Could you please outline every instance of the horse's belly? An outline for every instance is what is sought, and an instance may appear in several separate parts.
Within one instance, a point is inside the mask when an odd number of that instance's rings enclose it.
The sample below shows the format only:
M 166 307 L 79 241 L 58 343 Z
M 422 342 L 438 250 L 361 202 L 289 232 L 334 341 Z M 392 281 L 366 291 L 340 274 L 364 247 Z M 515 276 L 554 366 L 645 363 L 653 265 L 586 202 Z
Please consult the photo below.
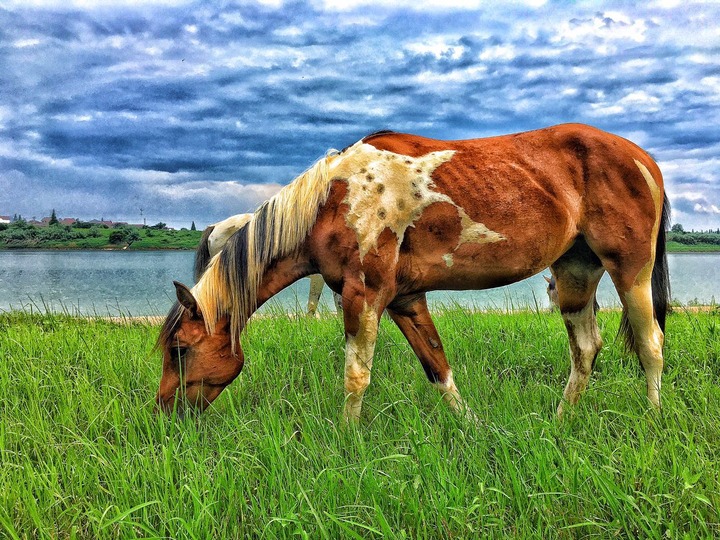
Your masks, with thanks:
M 544 222 L 524 223 L 522 227 L 496 227 L 495 235 L 473 224 L 465 228 L 458 218 L 450 219 L 440 215 L 426 215 L 407 233 L 400 250 L 398 289 L 403 290 L 408 286 L 423 290 L 446 289 L 463 290 L 492 288 L 516 282 L 536 274 L 555 262 L 571 245 L 576 234 L 574 227 L 568 225 L 569 221 L 556 215 Z M 515 222 L 523 222 L 518 218 Z
M 478 255 L 471 257 L 464 257 L 456 253 L 440 255 L 440 259 L 431 262 L 426 259 L 413 275 L 408 275 L 405 281 L 401 274 L 398 286 L 399 291 L 405 289 L 404 284 L 419 290 L 479 290 L 497 287 L 520 281 L 540 272 L 552 263 L 560 254 L 555 257 L 537 257 L 532 254 L 519 254 L 509 259 Z

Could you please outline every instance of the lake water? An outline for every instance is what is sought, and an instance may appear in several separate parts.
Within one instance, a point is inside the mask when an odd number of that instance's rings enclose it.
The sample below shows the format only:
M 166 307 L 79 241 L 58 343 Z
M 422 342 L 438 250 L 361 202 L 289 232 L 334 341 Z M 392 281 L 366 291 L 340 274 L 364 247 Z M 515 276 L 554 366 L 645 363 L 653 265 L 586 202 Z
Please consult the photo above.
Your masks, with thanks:
M 193 251 L 153 251 L 145 252 L 111 251 L 0 251 L 0 310 L 53 311 L 73 314 L 123 316 L 165 315 L 174 300 L 173 279 L 192 285 Z M 720 254 L 668 254 L 673 299 L 685 303 L 715 304 L 720 298 Z M 548 306 L 545 281 L 540 274 L 519 283 L 487 291 L 433 292 L 428 295 L 431 305 L 459 305 L 470 308 L 483 309 L 544 308 Z M 261 309 L 276 308 L 284 310 L 305 311 L 310 280 L 303 279 L 279 294 Z M 597 296 L 601 306 L 619 306 L 619 301 L 607 274 L 601 282 Z M 329 290 L 325 287 L 320 309 L 334 310 Z

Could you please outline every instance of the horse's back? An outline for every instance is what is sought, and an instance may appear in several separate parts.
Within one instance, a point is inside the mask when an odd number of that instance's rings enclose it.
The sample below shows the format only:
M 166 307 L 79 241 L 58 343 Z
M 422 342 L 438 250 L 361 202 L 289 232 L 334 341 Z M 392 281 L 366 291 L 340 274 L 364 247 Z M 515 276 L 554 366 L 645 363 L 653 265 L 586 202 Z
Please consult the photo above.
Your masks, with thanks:
M 387 228 L 395 233 L 398 269 L 417 288 L 486 288 L 513 282 L 533 274 L 552 264 L 582 235 L 604 252 L 623 252 L 631 247 L 604 241 L 608 234 L 622 237 L 628 234 L 623 228 L 631 228 L 630 237 L 652 237 L 657 193 L 662 194 L 662 178 L 652 158 L 630 141 L 583 124 L 566 124 L 544 129 L 489 138 L 447 141 L 400 133 L 382 133 L 369 136 L 348 150 L 338 171 L 347 193 L 342 201 L 348 205 L 346 223 L 355 232 L 360 246 L 360 259 L 377 247 Z

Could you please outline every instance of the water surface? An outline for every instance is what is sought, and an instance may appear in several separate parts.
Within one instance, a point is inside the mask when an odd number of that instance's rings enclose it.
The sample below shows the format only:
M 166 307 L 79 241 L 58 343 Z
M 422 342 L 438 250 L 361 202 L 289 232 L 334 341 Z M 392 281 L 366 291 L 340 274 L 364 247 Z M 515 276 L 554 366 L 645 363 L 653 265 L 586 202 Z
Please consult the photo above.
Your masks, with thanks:
M 193 251 L 95 251 L 0 251 L 0 310 L 20 309 L 38 311 L 68 312 L 73 314 L 125 316 L 164 315 L 174 300 L 173 279 L 192 285 Z M 685 303 L 714 304 L 720 297 L 720 253 L 688 254 L 668 254 L 673 299 Z M 457 305 L 479 309 L 547 308 L 546 282 L 540 274 L 516 284 L 487 291 L 433 292 L 428 295 L 431 305 Z M 264 309 L 273 308 L 285 310 L 304 311 L 310 282 L 304 279 L 278 294 Z M 601 280 L 598 295 L 601 306 L 619 305 L 618 298 L 607 275 Z M 329 290 L 325 288 L 320 309 L 334 310 Z

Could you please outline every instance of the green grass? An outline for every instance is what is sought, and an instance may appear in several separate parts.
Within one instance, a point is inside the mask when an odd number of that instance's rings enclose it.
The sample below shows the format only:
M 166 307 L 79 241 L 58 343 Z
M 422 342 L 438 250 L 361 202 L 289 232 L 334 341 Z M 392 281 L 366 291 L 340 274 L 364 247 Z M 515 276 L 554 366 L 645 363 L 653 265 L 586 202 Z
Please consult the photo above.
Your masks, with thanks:
M 97 228 L 92 231 L 85 229 L 72 229 L 73 233 L 86 236 L 79 238 L 70 238 L 48 239 L 37 237 L 9 241 L 0 234 L 0 250 L 5 249 L 123 249 L 127 243 L 111 244 L 109 238 L 114 229 Z M 177 249 L 192 250 L 196 249 L 203 231 L 174 230 L 134 229 L 140 235 L 140 239 L 132 243 L 128 249 L 136 250 Z M 720 252 L 720 245 L 716 244 L 700 243 L 689 245 L 673 241 L 667 241 L 667 252 Z M 98 236 L 91 236 L 97 231 Z
M 52 239 L 37 237 L 29 237 L 22 240 L 9 241 L 0 235 L 0 249 L 122 249 L 127 247 L 127 243 L 112 244 L 109 239 L 114 229 L 95 228 L 91 229 L 71 229 L 71 234 L 82 236 L 78 238 L 71 237 Z M 136 250 L 178 249 L 191 250 L 196 249 L 203 231 L 181 230 L 160 230 L 136 228 L 132 230 L 138 233 L 140 238 L 132 243 L 127 249 Z
M 617 312 L 599 313 L 605 345 L 587 391 L 573 413 L 560 423 L 554 414 L 568 372 L 567 339 L 559 315 L 543 313 L 473 314 L 451 310 L 435 316 L 460 389 L 481 420 L 481 426 L 469 425 L 452 414 L 430 386 L 399 330 L 383 319 L 372 378 L 359 428 L 344 429 L 339 421 L 342 404 L 343 337 L 340 321 L 332 315 L 320 320 L 279 317 L 254 319 L 243 338 L 247 364 L 239 379 L 199 419 L 170 419 L 153 413 L 152 402 L 160 374 L 160 360 L 151 350 L 159 328 L 134 321 L 126 325 L 54 315 L 0 314 L 0 538 L 172 538 L 176 539 L 287 538 L 707 538 L 720 535 L 720 314 L 677 311 L 669 317 L 662 413 L 650 411 L 644 395 L 644 380 L 636 358 L 625 356 L 614 337 L 620 320 Z
M 684 244 L 674 241 L 670 241 L 666 244 L 668 252 L 720 252 L 720 245 L 716 244 L 700 243 L 690 245 Z

